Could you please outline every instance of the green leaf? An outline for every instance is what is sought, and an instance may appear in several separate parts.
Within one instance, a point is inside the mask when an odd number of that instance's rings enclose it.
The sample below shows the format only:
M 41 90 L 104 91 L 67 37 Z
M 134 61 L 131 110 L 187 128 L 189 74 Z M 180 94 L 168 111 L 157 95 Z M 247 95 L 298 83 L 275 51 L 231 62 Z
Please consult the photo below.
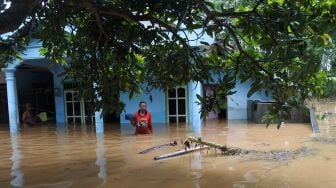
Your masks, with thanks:
M 200 41 L 200 43 L 204 45 L 209 46 L 209 43 L 205 41 Z
M 261 89 L 261 86 L 258 84 L 252 84 L 251 88 L 250 89 L 247 94 L 247 96 L 248 98 L 252 96 L 253 94 Z

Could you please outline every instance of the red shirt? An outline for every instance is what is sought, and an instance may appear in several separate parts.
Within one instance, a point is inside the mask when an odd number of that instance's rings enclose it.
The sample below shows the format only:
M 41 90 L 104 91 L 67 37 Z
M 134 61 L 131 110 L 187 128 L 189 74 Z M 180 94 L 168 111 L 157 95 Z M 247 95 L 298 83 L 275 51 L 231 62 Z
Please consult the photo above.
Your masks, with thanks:
M 152 131 L 152 121 L 151 114 L 150 112 L 146 112 L 145 115 L 141 116 L 139 112 L 135 112 L 134 115 L 135 116 L 137 120 L 136 125 L 136 129 L 135 134 L 150 134 Z

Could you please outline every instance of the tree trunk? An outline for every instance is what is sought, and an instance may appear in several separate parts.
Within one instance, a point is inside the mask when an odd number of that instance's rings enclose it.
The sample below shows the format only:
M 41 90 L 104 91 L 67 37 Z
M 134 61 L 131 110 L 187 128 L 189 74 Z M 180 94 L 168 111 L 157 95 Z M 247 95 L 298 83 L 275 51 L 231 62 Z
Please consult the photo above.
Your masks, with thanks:
M 39 0 L 12 0 L 11 3 L 10 7 L 0 14 L 0 35 L 5 33 L 14 31 L 20 27 L 20 26 L 30 14 L 36 5 L 38 1 Z

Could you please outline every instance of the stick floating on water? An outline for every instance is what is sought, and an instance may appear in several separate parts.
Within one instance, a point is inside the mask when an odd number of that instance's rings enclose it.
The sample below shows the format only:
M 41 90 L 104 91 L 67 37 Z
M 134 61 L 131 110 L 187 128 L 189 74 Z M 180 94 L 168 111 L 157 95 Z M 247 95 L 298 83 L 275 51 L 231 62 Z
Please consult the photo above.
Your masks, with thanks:
M 154 160 L 157 160 L 169 158 L 182 155 L 190 153 L 196 151 L 204 149 L 208 149 L 210 147 L 206 146 L 200 146 L 190 149 L 183 150 L 175 152 L 162 155 L 154 157 Z
M 158 149 L 160 149 L 166 146 L 176 146 L 177 144 L 177 143 L 175 140 L 173 143 L 165 144 L 160 145 L 152 147 L 148 149 L 144 150 L 138 153 L 141 154 L 145 154 L 151 151 Z

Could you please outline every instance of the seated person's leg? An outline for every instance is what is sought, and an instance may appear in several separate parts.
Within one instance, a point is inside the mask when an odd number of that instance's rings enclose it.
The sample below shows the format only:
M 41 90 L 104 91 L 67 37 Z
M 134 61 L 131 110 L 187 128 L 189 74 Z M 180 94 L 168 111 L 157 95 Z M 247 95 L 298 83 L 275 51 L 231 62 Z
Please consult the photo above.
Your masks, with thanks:
M 26 119 L 23 123 L 29 126 L 33 126 L 37 123 L 31 119 Z

